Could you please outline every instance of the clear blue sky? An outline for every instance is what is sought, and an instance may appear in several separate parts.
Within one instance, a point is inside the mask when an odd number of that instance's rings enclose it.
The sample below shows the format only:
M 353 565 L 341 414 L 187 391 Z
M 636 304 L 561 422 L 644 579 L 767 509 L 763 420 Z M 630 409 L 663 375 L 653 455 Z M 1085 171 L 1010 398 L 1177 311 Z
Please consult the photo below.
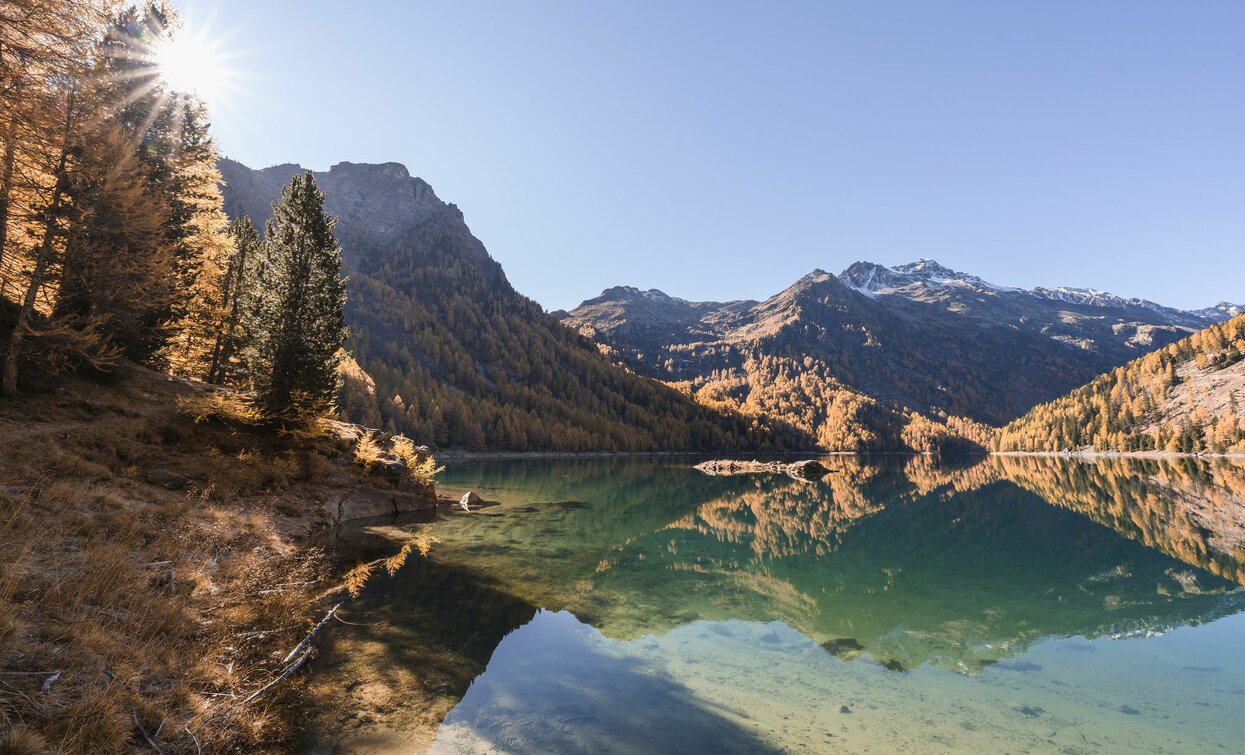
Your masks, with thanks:
M 217 107 L 214 130 L 223 152 L 256 168 L 287 161 L 322 170 L 339 161 L 402 162 L 460 208 L 517 288 L 549 308 L 569 307 L 613 284 L 654 287 L 688 298 L 764 298 L 815 267 L 836 271 L 861 258 L 891 265 L 924 256 L 1002 284 L 1090 286 L 1186 307 L 1245 300 L 1245 2 L 1230 0 L 803 2 L 409 2 L 285 0 L 178 0 L 188 19 L 222 37 L 245 88 Z

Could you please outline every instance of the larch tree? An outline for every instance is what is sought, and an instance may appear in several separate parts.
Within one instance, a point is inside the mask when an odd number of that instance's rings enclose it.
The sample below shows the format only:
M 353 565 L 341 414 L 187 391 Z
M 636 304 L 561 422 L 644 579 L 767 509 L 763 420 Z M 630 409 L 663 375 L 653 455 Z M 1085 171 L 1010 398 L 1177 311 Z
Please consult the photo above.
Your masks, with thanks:
M 173 277 L 173 249 L 163 233 L 167 217 L 166 205 L 149 190 L 145 175 L 127 136 L 117 126 L 109 126 L 82 143 L 79 164 L 71 183 L 74 211 L 67 238 L 55 316 L 96 324 L 97 331 L 132 360 L 143 361 L 153 356 L 168 339 L 167 312 L 176 290 L 169 284 Z
M 263 294 L 252 317 L 251 330 L 255 337 L 249 361 L 257 407 L 270 418 L 299 419 L 328 412 L 332 408 L 338 388 L 338 365 L 345 342 L 344 309 L 347 288 L 341 273 L 341 254 L 333 232 L 335 220 L 323 211 L 324 198 L 310 172 L 296 177 L 284 188 L 265 233 L 260 284 Z
M 55 132 L 59 146 L 42 156 L 49 161 L 45 170 L 51 178 L 51 187 L 44 198 L 34 195 L 40 202 L 31 217 L 33 246 L 25 250 L 30 259 L 30 270 L 20 293 L 19 310 L 5 349 L 0 395 L 13 395 L 17 392 L 18 365 L 29 340 L 40 335 L 38 303 L 41 295 L 50 287 L 64 248 L 64 241 L 72 208 L 69 192 L 77 147 L 77 129 L 84 116 L 82 102 L 72 85 L 63 95 L 60 112 L 61 122 Z
M 229 244 L 218 183 L 217 154 L 209 135 L 205 107 L 192 95 L 172 91 L 155 64 L 157 51 L 178 33 L 175 13 L 162 2 L 113 14 L 120 4 L 109 0 L 0 0 L 0 296 L 17 300 L 7 311 L 1 347 L 5 372 L 0 392 L 15 391 L 19 366 L 24 361 L 55 370 L 84 363 L 107 368 L 119 355 L 205 377 L 219 331 L 226 322 L 224 279 Z
M 222 384 L 239 382 L 245 376 L 245 365 L 240 362 L 252 341 L 248 323 L 250 313 L 255 312 L 260 300 L 259 280 L 262 247 L 258 232 L 248 216 L 232 222 L 227 229 L 232 246 L 226 257 L 217 306 L 222 315 L 220 325 L 216 330 L 206 377 L 208 382 Z

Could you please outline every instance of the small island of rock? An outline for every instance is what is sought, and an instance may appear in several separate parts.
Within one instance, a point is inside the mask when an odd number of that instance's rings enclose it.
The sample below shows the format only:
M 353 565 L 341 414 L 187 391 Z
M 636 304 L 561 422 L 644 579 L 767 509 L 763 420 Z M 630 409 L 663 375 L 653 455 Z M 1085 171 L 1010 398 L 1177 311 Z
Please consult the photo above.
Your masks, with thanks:
M 817 460 L 804 460 L 791 463 L 732 460 L 712 460 L 696 465 L 696 469 L 706 474 L 718 476 L 748 474 L 786 474 L 798 480 L 817 480 L 829 473 L 828 469 Z

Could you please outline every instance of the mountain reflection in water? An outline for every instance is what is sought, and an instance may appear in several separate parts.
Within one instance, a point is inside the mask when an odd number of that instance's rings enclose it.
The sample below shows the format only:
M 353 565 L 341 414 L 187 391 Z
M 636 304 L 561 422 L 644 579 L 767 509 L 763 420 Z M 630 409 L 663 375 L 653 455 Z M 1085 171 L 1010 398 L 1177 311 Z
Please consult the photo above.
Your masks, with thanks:
M 1236 633 L 1217 629 L 1240 618 L 1181 633 L 1245 609 L 1245 468 L 1227 461 L 1074 460 L 996 456 L 943 465 L 924 457 L 876 462 L 856 457 L 831 457 L 829 476 L 812 484 L 778 476 L 709 477 L 693 471 L 687 461 L 643 459 L 475 461 L 451 465 L 443 484 L 451 493 L 471 489 L 502 505 L 426 525 L 438 540 L 428 557 L 371 586 L 352 615 L 372 627 L 340 627 L 317 673 L 317 683 L 370 684 L 387 703 L 361 713 L 321 717 L 311 750 L 368 736 L 379 752 L 428 741 L 402 738 L 404 689 L 419 675 L 438 678 L 447 715 L 434 749 L 449 751 L 653 751 L 697 751 L 690 742 L 737 742 L 739 751 L 866 748 L 859 726 L 887 727 L 878 751 L 922 746 L 924 734 L 945 738 L 948 748 L 1079 748 L 1216 746 L 1233 726 L 1209 712 L 1241 703 L 1245 656 Z M 821 702 L 793 717 L 801 697 Z M 1133 696 L 1116 701 L 1115 686 L 1126 683 Z

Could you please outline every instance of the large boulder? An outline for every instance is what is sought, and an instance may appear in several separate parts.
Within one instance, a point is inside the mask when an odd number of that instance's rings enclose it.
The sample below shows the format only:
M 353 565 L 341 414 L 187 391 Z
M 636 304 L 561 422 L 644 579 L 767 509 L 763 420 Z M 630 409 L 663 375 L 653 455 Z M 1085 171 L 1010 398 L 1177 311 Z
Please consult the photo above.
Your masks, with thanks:
M 393 496 L 393 491 L 385 490 L 366 484 L 361 484 L 356 486 L 338 500 L 335 511 L 329 511 L 337 521 L 392 515 L 395 511 Z
M 399 485 L 403 479 L 409 475 L 406 463 L 402 459 L 392 455 L 387 455 L 370 466 L 369 474 L 374 477 L 378 477 L 395 486 Z
M 398 492 L 393 494 L 394 510 L 396 514 L 435 510 L 437 506 L 435 491 L 430 488 L 421 490 L 406 492 Z

